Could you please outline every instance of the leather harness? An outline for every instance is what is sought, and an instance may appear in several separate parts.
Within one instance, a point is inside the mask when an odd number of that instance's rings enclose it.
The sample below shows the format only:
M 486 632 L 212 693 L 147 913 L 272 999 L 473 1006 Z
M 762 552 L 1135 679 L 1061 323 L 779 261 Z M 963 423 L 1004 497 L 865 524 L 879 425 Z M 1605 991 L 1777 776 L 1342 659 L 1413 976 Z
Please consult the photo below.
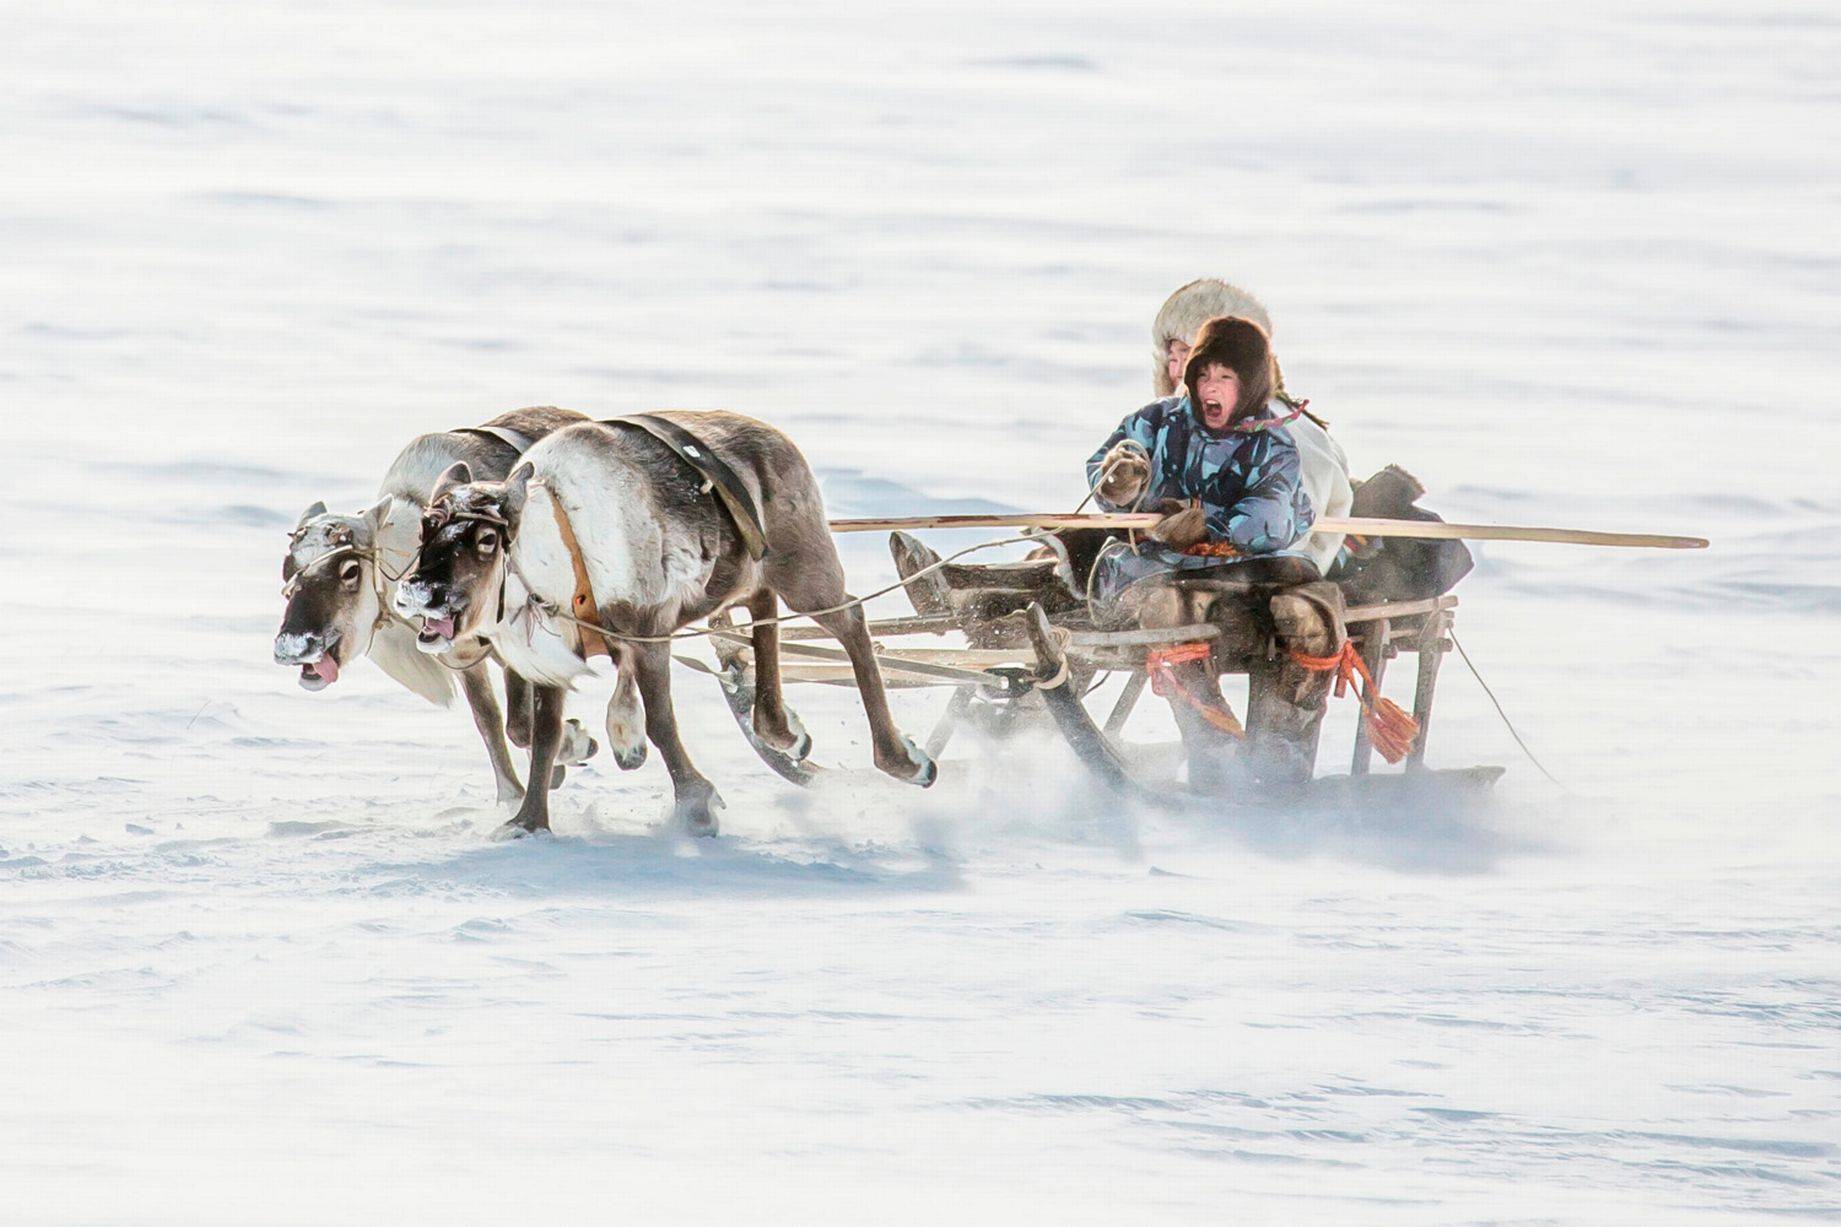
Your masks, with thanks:
M 757 561 L 767 554 L 763 524 L 754 498 L 732 467 L 691 432 L 674 422 L 649 414 L 634 414 L 604 421 L 600 425 L 637 427 L 664 444 L 700 476 L 702 493 L 713 493 L 728 512 L 751 558 Z M 578 630 L 581 654 L 585 659 L 597 655 L 615 655 L 599 622 L 598 609 L 586 563 L 568 515 L 559 498 L 549 499 L 558 531 L 571 560 L 575 582 L 570 611 Z
M 652 414 L 641 413 L 605 420 L 602 425 L 637 427 L 663 443 L 696 471 L 701 478 L 701 492 L 714 492 L 728 511 L 751 558 L 758 562 L 767 552 L 764 528 L 753 496 L 731 466 L 690 431 L 674 421 Z

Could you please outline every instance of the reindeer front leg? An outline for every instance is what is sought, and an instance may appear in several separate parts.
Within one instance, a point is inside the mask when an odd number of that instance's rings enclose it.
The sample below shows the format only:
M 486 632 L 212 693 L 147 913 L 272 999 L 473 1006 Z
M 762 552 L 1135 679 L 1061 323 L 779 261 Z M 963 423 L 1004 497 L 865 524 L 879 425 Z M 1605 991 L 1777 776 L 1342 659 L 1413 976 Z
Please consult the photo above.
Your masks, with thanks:
M 539 780 L 549 779 L 562 738 L 565 691 L 561 688 L 533 684 L 531 766 L 531 779 Z M 497 838 L 516 838 L 549 828 L 548 788 L 533 787 L 526 790 L 520 810 L 495 833 Z
M 531 746 L 532 697 L 530 683 L 510 669 L 505 669 L 505 685 L 509 717 L 506 723 L 506 732 L 512 744 L 521 748 Z M 559 764 L 578 765 L 593 757 L 599 746 L 579 720 L 569 719 L 564 721 L 562 737 L 557 755 Z M 550 775 L 550 788 L 559 787 L 565 777 L 564 767 L 560 765 Z
M 617 645 L 613 650 L 616 673 L 616 685 L 606 710 L 605 727 L 617 765 L 623 770 L 633 770 L 642 765 L 646 757 L 644 716 L 635 679 L 635 668 L 631 648 Z
M 496 699 L 486 663 L 482 660 L 461 673 L 461 682 L 476 728 L 486 747 L 495 779 L 498 801 L 503 803 L 516 802 L 524 796 L 524 789 L 513 768 L 504 732 L 504 720 Z
M 647 736 L 660 753 L 670 774 L 674 789 L 674 817 L 695 835 L 714 836 L 718 830 L 716 812 L 723 804 L 713 785 L 695 768 L 680 740 L 670 695 L 670 652 L 668 643 L 642 643 L 631 645 L 630 652 L 643 705 Z

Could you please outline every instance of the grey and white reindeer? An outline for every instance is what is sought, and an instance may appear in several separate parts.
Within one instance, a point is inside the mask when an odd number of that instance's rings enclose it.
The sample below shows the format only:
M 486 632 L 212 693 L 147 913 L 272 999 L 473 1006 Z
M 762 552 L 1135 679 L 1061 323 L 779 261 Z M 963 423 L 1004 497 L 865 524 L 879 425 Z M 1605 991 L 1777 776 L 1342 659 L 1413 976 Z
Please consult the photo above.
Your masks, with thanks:
M 535 687 L 532 741 L 533 770 L 555 752 L 564 692 L 586 669 L 582 626 L 565 616 L 580 588 L 591 592 L 592 620 L 604 629 L 620 677 L 606 716 L 615 760 L 630 770 L 645 758 L 639 728 L 662 755 L 673 782 L 676 818 L 697 834 L 715 834 L 721 800 L 684 751 L 671 702 L 669 634 L 740 602 L 750 611 L 757 678 L 754 729 L 761 741 L 801 760 L 812 742 L 783 702 L 779 673 L 778 607 L 812 615 L 847 650 L 868 718 L 877 768 L 924 788 L 936 778 L 936 765 L 894 725 L 862 610 L 850 601 L 814 474 L 796 445 L 777 428 L 725 411 L 668 411 L 646 416 L 673 424 L 723 461 L 759 510 L 762 552 L 751 551 L 737 519 L 673 446 L 632 425 L 589 423 L 563 428 L 534 446 L 506 480 L 485 480 L 461 462 L 435 485 L 416 565 L 396 590 L 397 613 L 422 619 L 421 645 L 445 653 L 456 640 L 479 635 Z M 548 828 L 547 796 L 533 789 L 503 831 L 515 835 Z
M 556 429 L 587 420 L 575 411 L 545 407 L 514 410 L 477 427 L 418 436 L 397 455 L 380 485 L 376 504 L 351 516 L 328 512 L 323 501 L 309 507 L 292 533 L 283 568 L 286 609 L 273 647 L 276 663 L 299 669 L 302 688 L 319 692 L 338 680 L 344 667 L 367 655 L 399 684 L 439 706 L 451 703 L 457 675 L 490 759 L 500 802 L 521 800 L 525 791 L 512 765 L 505 733 L 519 746 L 530 746 L 531 702 L 529 685 L 509 668 L 504 675 L 509 723 L 494 696 L 484 644 L 463 645 L 466 664 L 453 667 L 418 650 L 415 629 L 394 611 L 392 601 L 398 576 L 415 559 L 424 507 L 442 473 L 458 462 L 486 475 L 504 476 L 528 447 Z M 570 720 L 557 756 L 564 762 L 579 762 L 594 753 L 594 743 L 578 723 Z M 532 776 L 559 782 L 551 763 Z

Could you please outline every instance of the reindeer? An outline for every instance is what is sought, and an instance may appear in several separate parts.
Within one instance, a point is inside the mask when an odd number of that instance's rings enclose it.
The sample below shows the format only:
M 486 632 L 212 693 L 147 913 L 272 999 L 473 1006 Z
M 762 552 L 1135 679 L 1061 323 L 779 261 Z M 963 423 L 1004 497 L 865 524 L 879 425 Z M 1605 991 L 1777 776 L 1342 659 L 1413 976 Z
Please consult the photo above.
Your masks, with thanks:
M 366 655 L 401 685 L 437 705 L 451 704 L 456 674 L 487 750 L 501 802 L 521 800 L 525 792 L 512 766 L 504 735 L 520 746 L 530 745 L 530 687 L 509 668 L 504 677 L 510 724 L 505 723 L 492 689 L 483 643 L 466 644 L 464 665 L 452 666 L 418 651 L 415 630 L 391 609 L 397 574 L 415 558 L 422 509 L 441 473 L 460 462 L 484 474 L 505 474 L 527 445 L 560 427 L 587 420 L 577 412 L 555 408 L 527 408 L 500 415 L 481 427 L 419 436 L 400 452 L 383 479 L 376 505 L 353 515 L 330 514 L 322 501 L 309 507 L 293 531 L 283 569 L 287 606 L 273 647 L 276 663 L 300 669 L 300 685 L 309 692 L 323 690 L 338 680 L 345 666 Z M 581 761 L 594 753 L 595 745 L 578 723 L 571 720 L 561 755 L 565 762 Z M 561 781 L 548 762 L 543 766 L 552 786 Z
M 671 703 L 669 635 L 738 602 L 752 615 L 757 688 L 753 729 L 765 743 L 801 760 L 812 743 L 780 692 L 778 603 L 811 616 L 838 640 L 849 655 L 869 721 L 876 767 L 900 780 L 928 787 L 938 774 L 934 762 L 894 725 L 862 611 L 848 595 L 815 477 L 793 441 L 765 423 L 724 411 L 671 411 L 646 416 L 673 423 L 726 464 L 759 512 L 759 558 L 738 516 L 711 495 L 699 473 L 671 446 L 632 424 L 590 423 L 563 428 L 535 445 L 505 481 L 480 480 L 467 463 L 457 463 L 435 484 L 415 565 L 396 590 L 396 611 L 422 620 L 421 647 L 441 654 L 469 635 L 482 638 L 533 685 L 532 771 L 555 752 L 565 689 L 586 672 L 586 645 L 605 637 L 619 677 L 607 714 L 607 732 L 618 764 L 631 770 L 646 756 L 639 729 L 664 758 L 674 789 L 674 817 L 695 834 L 715 835 L 721 798 L 684 751 Z M 534 789 L 501 832 L 509 838 L 549 828 L 547 795 Z

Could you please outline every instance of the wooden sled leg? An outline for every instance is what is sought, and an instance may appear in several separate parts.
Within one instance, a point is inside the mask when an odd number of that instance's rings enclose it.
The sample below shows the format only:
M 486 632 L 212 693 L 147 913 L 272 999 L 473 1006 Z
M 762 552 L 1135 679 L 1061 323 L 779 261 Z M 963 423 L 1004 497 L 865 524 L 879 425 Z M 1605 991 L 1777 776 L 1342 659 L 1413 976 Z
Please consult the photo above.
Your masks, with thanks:
M 1148 673 L 1137 673 L 1130 676 L 1112 711 L 1109 715 L 1103 727 L 1103 732 L 1109 737 L 1116 737 L 1120 732 L 1132 713 L 1147 684 Z
M 1146 787 L 1135 776 L 1116 745 L 1092 719 L 1081 700 L 1079 690 L 1072 684 L 1070 666 L 1040 604 L 1032 604 L 1026 612 L 1024 625 L 1037 656 L 1041 679 L 1034 693 L 1041 696 L 1059 731 L 1085 767 L 1104 785 L 1115 792 L 1147 800 L 1160 800 L 1156 792 Z
M 1380 696 L 1385 664 L 1389 623 L 1384 619 L 1365 624 L 1361 638 L 1361 656 L 1372 680 L 1373 692 L 1376 698 Z M 1373 750 L 1367 721 L 1358 718 L 1350 772 L 1353 777 L 1369 774 Z
M 923 747 L 930 758 L 937 758 L 948 743 L 958 723 L 964 716 L 975 696 L 975 686 L 959 686 L 955 691 L 949 705 L 927 737 Z
M 1406 761 L 1406 768 L 1411 771 L 1423 770 L 1432 714 L 1436 680 L 1446 647 L 1445 633 L 1450 615 L 1447 611 L 1440 610 L 1428 615 L 1418 646 L 1417 674 L 1413 714 L 1419 728 Z

